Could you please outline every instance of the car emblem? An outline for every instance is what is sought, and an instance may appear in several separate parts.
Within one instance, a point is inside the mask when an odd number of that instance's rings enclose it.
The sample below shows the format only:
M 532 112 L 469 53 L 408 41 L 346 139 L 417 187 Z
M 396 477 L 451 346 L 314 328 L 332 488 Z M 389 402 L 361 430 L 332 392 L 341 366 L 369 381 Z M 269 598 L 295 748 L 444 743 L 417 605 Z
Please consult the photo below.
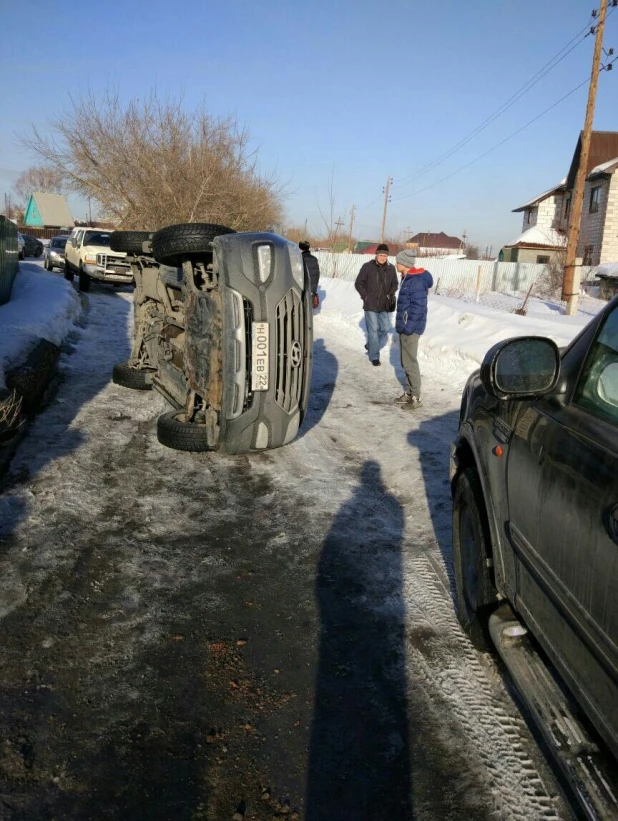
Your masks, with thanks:
M 302 348 L 299 342 L 293 341 L 290 355 L 292 367 L 299 368 L 301 364 L 302 358 Z

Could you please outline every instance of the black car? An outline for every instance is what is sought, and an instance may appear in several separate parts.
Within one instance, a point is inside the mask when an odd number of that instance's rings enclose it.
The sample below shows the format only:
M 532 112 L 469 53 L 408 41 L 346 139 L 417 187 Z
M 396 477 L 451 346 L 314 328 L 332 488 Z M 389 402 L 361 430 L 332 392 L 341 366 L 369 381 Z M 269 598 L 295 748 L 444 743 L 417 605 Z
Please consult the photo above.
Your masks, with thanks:
M 22 234 L 25 242 L 24 251 L 24 256 L 26 257 L 30 256 L 39 257 L 43 254 L 44 247 L 42 242 L 30 235 Z
M 501 654 L 589 818 L 618 818 L 618 789 L 615 760 L 618 756 L 618 296 L 588 324 L 567 348 L 560 352 L 552 340 L 533 336 L 502 341 L 489 350 L 480 369 L 471 376 L 463 393 L 458 436 L 451 447 L 451 480 L 453 496 L 453 556 L 457 606 L 461 623 L 477 648 L 488 649 L 491 641 Z

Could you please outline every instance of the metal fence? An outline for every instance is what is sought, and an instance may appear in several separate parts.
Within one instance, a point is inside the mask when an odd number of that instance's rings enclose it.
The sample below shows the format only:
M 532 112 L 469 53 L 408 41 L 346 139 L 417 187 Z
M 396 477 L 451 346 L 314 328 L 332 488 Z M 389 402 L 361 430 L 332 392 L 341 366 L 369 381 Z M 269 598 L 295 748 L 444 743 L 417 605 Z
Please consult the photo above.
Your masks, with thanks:
M 491 291 L 504 292 L 524 292 L 541 281 L 548 272 L 548 266 L 542 264 L 441 258 L 419 258 L 418 263 L 431 272 L 434 282 L 434 290 L 446 295 L 450 293 L 456 295 L 470 291 L 483 293 Z M 350 281 L 355 279 L 362 265 L 373 257 L 369 255 L 357 254 L 331 253 L 323 251 L 314 253 L 319 260 L 321 273 L 325 276 Z M 590 279 L 597 269 L 593 267 L 582 267 L 581 272 L 582 283 Z M 396 257 L 389 257 L 389 261 L 394 264 Z
M 11 293 L 13 282 L 18 269 L 18 257 L 17 228 L 15 224 L 0 214 L 0 305 L 9 301 Z

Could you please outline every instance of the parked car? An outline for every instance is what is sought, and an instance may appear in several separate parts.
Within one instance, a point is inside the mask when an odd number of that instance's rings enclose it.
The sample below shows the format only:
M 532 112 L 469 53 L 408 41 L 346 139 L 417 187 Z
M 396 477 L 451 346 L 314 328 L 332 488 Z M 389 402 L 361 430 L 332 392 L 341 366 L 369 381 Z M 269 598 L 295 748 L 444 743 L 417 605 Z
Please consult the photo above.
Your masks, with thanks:
M 74 275 L 79 275 L 79 291 L 89 291 L 91 280 L 116 285 L 131 284 L 133 280 L 130 263 L 126 260 L 126 253 L 111 252 L 110 243 L 111 232 L 94 228 L 76 227 L 69 236 L 65 248 L 64 273 L 66 279 L 72 282 Z
M 279 447 L 295 438 L 307 410 L 312 366 L 312 300 L 298 245 L 272 233 L 237 233 L 223 226 L 207 224 L 172 225 L 150 236 L 147 232 L 117 232 L 111 236 L 111 249 L 128 252 L 136 284 L 134 300 L 135 338 L 129 361 L 114 366 L 113 382 L 132 389 L 157 389 L 174 408 L 157 419 L 158 441 L 172 448 L 190 451 L 218 450 L 233 453 Z
M 32 256 L 38 258 L 43 254 L 44 246 L 42 242 L 36 238 L 30 235 L 23 234 L 24 244 L 25 244 L 24 251 L 24 257 Z
M 22 261 L 25 257 L 25 240 L 23 235 L 19 232 L 17 232 L 18 254 L 18 259 Z
M 461 623 L 476 646 L 486 650 L 490 639 L 502 656 L 589 818 L 618 819 L 618 512 L 618 296 L 601 311 L 565 350 L 560 351 L 550 339 L 532 336 L 502 341 L 489 350 L 480 369 L 470 377 L 462 396 L 459 431 L 451 449 L 451 478 L 453 497 L 453 553 L 457 606 Z
M 65 255 L 65 247 L 69 236 L 56 236 L 51 239 L 49 243 L 45 248 L 44 253 L 44 266 L 46 270 L 51 271 L 55 268 L 64 269 Z

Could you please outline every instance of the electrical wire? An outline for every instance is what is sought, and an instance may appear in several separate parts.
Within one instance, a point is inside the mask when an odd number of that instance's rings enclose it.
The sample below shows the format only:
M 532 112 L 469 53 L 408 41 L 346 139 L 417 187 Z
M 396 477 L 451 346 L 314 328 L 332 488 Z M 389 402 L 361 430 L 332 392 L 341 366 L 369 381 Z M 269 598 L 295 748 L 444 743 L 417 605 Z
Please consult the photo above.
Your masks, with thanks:
M 589 23 L 580 31 L 553 57 L 540 69 L 516 92 L 509 98 L 493 113 L 463 139 L 446 152 L 434 160 L 398 182 L 398 187 L 403 186 L 421 177 L 442 163 L 473 139 L 510 108 L 549 73 L 591 34 L 590 22 L 596 18 L 591 16 Z M 612 7 L 606 15 L 606 19 L 616 8 Z
M 488 155 L 520 133 L 538 120 L 589 82 L 589 77 L 585 80 L 528 122 L 495 145 L 483 153 L 450 174 L 427 186 L 404 196 L 395 198 L 395 201 L 400 201 L 415 196 L 428 190 L 450 179 Z

